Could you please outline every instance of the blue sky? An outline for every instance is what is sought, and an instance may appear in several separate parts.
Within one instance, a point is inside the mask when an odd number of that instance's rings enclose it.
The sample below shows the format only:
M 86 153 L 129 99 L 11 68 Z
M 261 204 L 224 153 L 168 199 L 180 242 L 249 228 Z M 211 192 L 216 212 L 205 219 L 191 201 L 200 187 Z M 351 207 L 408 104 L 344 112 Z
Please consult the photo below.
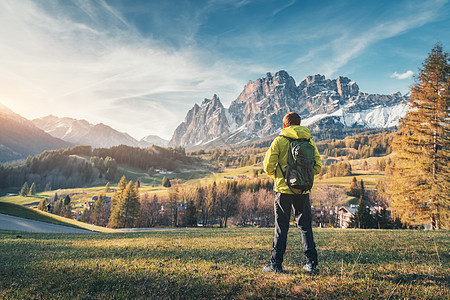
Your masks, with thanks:
M 324 74 L 328 79 L 343 75 L 357 82 L 363 92 L 389 94 L 399 91 L 406 94 L 414 82 L 414 76 L 434 44 L 439 40 L 447 52 L 450 42 L 450 3 L 446 0 L 417 1 L 413 0 L 386 1 L 218 0 L 201 1 L 105 0 L 98 1 L 80 0 L 45 0 L 35 1 L 1 0 L 0 8 L 0 102 L 25 117 L 32 119 L 50 114 L 87 120 L 92 123 L 102 122 L 120 131 L 127 132 L 137 139 L 153 133 L 169 140 L 174 130 L 183 120 L 188 110 L 196 103 L 217 93 L 226 108 L 237 97 L 247 82 L 284 69 L 299 83 L 308 75 Z

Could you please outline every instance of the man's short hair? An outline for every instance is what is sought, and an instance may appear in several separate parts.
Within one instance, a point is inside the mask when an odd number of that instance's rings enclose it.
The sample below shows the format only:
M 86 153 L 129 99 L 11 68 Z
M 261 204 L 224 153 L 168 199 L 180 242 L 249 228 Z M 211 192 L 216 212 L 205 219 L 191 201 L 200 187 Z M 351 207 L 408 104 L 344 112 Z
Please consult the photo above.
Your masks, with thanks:
M 283 123 L 284 127 L 288 127 L 294 125 L 300 125 L 301 121 L 301 118 L 297 113 L 293 112 L 289 112 L 291 113 L 286 114 L 283 119 Z

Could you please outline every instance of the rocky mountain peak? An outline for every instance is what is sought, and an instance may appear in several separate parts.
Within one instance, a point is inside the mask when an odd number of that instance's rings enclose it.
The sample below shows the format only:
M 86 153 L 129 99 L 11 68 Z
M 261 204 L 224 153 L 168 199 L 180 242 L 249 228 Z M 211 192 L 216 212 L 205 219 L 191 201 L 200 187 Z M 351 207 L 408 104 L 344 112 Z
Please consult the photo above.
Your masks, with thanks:
M 323 75 L 318 74 L 306 77 L 297 87 L 294 78 L 282 69 L 274 74 L 267 73 L 265 77 L 250 81 L 244 86 L 243 90 L 231 104 L 228 110 L 223 107 L 218 97 L 214 95 L 212 99 L 205 99 L 199 107 L 196 103 L 188 113 L 185 120 L 176 130 L 170 143 L 173 146 L 203 145 L 220 137 L 221 143 L 238 143 L 268 136 L 277 132 L 281 129 L 283 116 L 289 112 L 294 111 L 300 114 L 306 125 L 317 132 L 324 130 L 342 130 L 346 128 L 365 127 L 369 128 L 378 127 L 385 128 L 398 125 L 398 119 L 406 110 L 406 98 L 399 93 L 388 95 L 373 95 L 360 92 L 358 85 L 348 77 L 340 76 L 335 79 L 328 79 Z
M 348 78 L 347 77 L 339 76 L 336 80 L 337 91 L 340 96 L 345 98 L 346 97 L 358 96 L 359 92 L 359 88 L 357 84 L 353 82 Z
M 171 140 L 168 146 L 176 146 L 180 145 L 182 146 L 204 142 L 218 137 L 224 133 L 229 132 L 229 124 L 226 115 L 226 111 L 217 95 L 213 95 L 212 99 L 205 98 L 199 107 L 196 103 L 194 106 L 187 114 L 184 122 L 177 127 Z
M 281 85 L 285 84 L 291 87 L 291 88 L 296 86 L 296 84 L 294 78 L 289 75 L 286 71 L 282 70 L 276 73 L 275 74 L 273 82 L 274 82 L 274 85 Z

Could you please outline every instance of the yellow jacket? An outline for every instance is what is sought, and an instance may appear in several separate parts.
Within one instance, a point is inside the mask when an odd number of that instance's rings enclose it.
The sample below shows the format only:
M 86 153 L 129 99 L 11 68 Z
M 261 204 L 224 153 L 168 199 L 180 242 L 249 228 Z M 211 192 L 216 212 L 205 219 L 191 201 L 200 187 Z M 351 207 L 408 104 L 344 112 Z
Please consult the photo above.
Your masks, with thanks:
M 263 164 L 264 170 L 271 178 L 275 179 L 274 191 L 287 194 L 293 194 L 285 182 L 284 177 L 280 169 L 277 165 L 280 164 L 280 167 L 285 171 L 287 164 L 289 140 L 283 137 L 279 136 L 275 138 L 267 152 L 266 152 Z M 309 129 L 303 126 L 294 125 L 281 130 L 280 134 L 291 138 L 298 139 L 303 138 L 308 139 L 312 137 Z M 314 142 L 310 139 L 310 143 L 315 147 L 315 175 L 319 174 L 322 169 L 322 161 L 317 148 Z M 308 191 L 304 193 L 310 193 Z

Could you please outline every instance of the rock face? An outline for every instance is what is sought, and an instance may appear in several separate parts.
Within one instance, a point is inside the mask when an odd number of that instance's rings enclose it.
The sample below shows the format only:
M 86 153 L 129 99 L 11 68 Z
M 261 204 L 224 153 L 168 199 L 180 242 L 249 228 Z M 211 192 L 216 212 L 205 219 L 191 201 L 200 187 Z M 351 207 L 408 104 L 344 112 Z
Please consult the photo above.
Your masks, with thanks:
M 360 91 L 357 84 L 346 77 L 339 76 L 335 79 L 327 79 L 322 75 L 307 76 L 298 86 L 292 77 L 285 71 L 279 71 L 273 76 L 268 72 L 265 77 L 248 83 L 236 100 L 232 102 L 228 110 L 223 108 L 216 94 L 212 100 L 205 99 L 201 106 L 195 105 L 188 113 L 185 120 L 176 130 L 170 143 L 171 146 L 185 146 L 212 144 L 210 140 L 219 139 L 225 144 L 236 144 L 262 138 L 280 132 L 282 125 L 282 119 L 286 113 L 293 111 L 298 113 L 302 118 L 302 125 L 308 126 L 312 131 L 318 132 L 326 130 L 342 130 L 354 128 L 387 128 L 397 126 L 399 119 L 405 115 L 408 106 L 407 97 L 397 93 L 390 95 L 367 94 Z
M 1 104 L 0 105 L 0 162 L 6 162 L 25 158 L 29 155 L 35 155 L 44 151 L 45 150 L 50 150 L 64 148 L 72 146 L 71 144 L 50 135 L 37 127 L 30 121 L 20 116 Z
M 284 71 L 279 71 L 273 77 L 269 72 L 265 78 L 256 80 L 255 82 L 250 81 L 235 101 L 231 103 L 229 111 L 238 127 L 245 126 L 252 135 L 261 136 L 265 136 L 273 132 L 273 127 L 280 128 L 278 122 L 282 119 L 285 114 L 290 111 L 290 107 L 294 107 L 298 98 L 298 90 L 295 83 L 295 80 Z
M 204 99 L 200 106 L 195 104 L 193 108 L 188 112 L 184 122 L 177 127 L 169 144 L 169 146 L 173 146 L 197 144 L 201 144 L 228 133 L 230 132 L 230 127 L 226 115 L 226 111 L 216 94 L 212 99 Z

